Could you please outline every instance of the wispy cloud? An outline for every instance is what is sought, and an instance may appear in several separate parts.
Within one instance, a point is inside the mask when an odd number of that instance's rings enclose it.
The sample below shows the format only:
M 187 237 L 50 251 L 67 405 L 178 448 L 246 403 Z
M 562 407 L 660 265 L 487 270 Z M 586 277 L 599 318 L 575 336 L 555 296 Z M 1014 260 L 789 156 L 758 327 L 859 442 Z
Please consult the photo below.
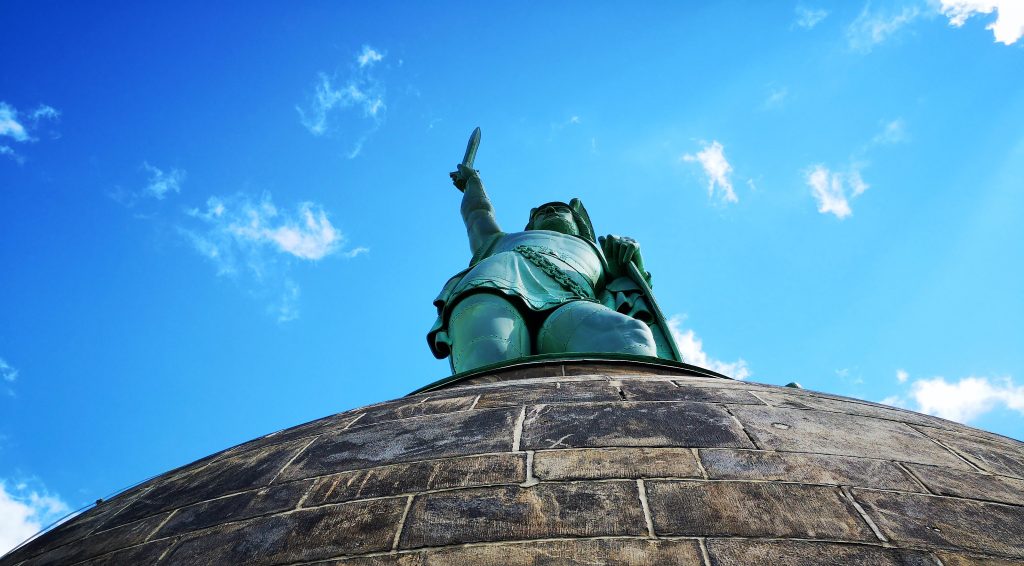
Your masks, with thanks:
M 8 395 L 13 397 L 15 394 L 12 384 L 17 380 L 19 373 L 17 369 L 13 367 L 4 359 L 0 357 L 0 386 L 2 386 Z
M 993 32 L 995 42 L 1011 45 L 1024 36 L 1024 3 L 1019 0 L 941 0 L 941 13 L 949 19 L 950 25 L 958 28 L 963 26 L 968 19 L 975 15 L 997 13 L 996 18 L 985 27 Z
M 50 106 L 43 104 L 26 113 L 24 118 L 21 117 L 19 111 L 11 105 L 5 102 L 0 102 L 0 138 L 8 138 L 15 143 L 29 143 L 38 141 L 38 131 L 43 122 L 57 120 L 61 113 Z M 0 155 L 5 155 L 20 162 L 25 160 L 11 145 L 0 144 Z
M 206 258 L 216 267 L 218 275 L 230 276 L 247 283 L 255 295 L 269 299 L 270 309 L 282 323 L 298 317 L 298 300 L 302 290 L 290 275 L 292 261 L 318 261 L 336 253 L 351 258 L 367 252 L 364 246 L 344 251 L 345 237 L 330 221 L 327 213 L 322 206 L 309 202 L 300 202 L 290 210 L 280 210 L 267 193 L 257 199 L 240 194 L 229 197 L 210 197 L 204 208 L 188 210 L 186 214 L 192 221 L 190 225 L 179 226 L 179 230 L 198 253 Z
M 968 423 L 999 407 L 1004 407 L 1024 415 L 1024 385 L 1017 385 L 1010 376 L 994 378 L 971 376 L 948 382 L 945 377 L 938 376 L 930 378 L 913 380 L 909 386 L 909 391 L 882 399 L 882 403 L 910 409 L 963 423 Z M 897 370 L 897 382 L 906 383 L 909 377 L 906 371 Z
M 707 178 L 709 199 L 717 194 L 719 201 L 726 203 L 738 203 L 738 198 L 735 194 L 730 176 L 733 170 L 725 156 L 723 145 L 716 140 L 709 143 L 701 141 L 703 149 L 695 154 L 685 154 L 680 158 L 686 162 L 698 162 L 702 167 Z
M 872 140 L 873 144 L 881 145 L 894 144 L 906 142 L 910 139 L 905 121 L 901 117 L 893 120 L 883 122 L 882 129 Z
M 846 35 L 849 48 L 855 51 L 866 53 L 890 39 L 922 15 L 921 8 L 915 4 L 903 6 L 897 10 L 889 9 L 873 10 L 871 5 L 867 3 L 856 19 L 846 28 Z
M 302 124 L 313 136 L 341 136 L 350 140 L 351 148 L 345 153 L 350 159 L 359 155 L 366 140 L 383 122 L 387 109 L 384 83 L 372 73 L 373 67 L 384 59 L 385 55 L 370 46 L 364 45 L 361 52 L 355 56 L 355 65 L 345 74 L 320 72 L 312 94 L 306 104 L 296 107 Z
M 383 60 L 384 55 L 368 45 L 363 45 L 361 53 L 357 57 L 357 62 L 360 68 L 372 65 Z
M 771 87 L 765 99 L 763 106 L 768 109 L 780 108 L 788 95 L 788 89 L 783 86 L 779 87 Z
M 832 214 L 841 220 L 853 214 L 849 202 L 849 198 L 857 197 L 869 188 L 856 168 L 843 172 L 832 171 L 824 165 L 818 163 L 805 172 L 805 180 L 818 206 L 818 212 L 825 214 Z
M 823 9 L 817 8 L 812 8 L 802 5 L 798 5 L 795 9 L 796 19 L 794 23 L 796 26 L 805 29 L 812 29 L 821 22 L 828 16 L 829 12 Z
M 181 185 L 185 179 L 186 173 L 181 170 L 173 168 L 166 172 L 144 161 L 142 167 L 149 175 L 149 180 L 147 186 L 143 189 L 143 193 L 158 200 L 163 200 L 168 193 L 180 193 Z
M 61 518 L 69 512 L 69 507 L 61 498 L 48 492 L 43 488 L 31 485 L 26 481 L 11 482 L 0 479 L 0 555 L 2 555 L 55 521 Z
M 685 320 L 685 315 L 674 315 L 668 321 L 669 329 L 686 363 L 706 368 L 719 373 L 741 380 L 750 377 L 752 374 L 745 360 L 741 359 L 731 362 L 725 362 L 712 358 L 704 351 L 702 341 L 692 329 L 684 329 L 682 326 Z

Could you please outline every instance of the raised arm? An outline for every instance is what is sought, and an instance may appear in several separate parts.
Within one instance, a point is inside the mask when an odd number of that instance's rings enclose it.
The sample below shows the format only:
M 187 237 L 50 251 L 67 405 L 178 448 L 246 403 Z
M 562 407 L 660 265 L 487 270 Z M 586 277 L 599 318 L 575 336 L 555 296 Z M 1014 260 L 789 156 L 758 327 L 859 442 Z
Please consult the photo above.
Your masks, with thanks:
M 461 213 L 466 227 L 472 253 L 476 255 L 492 236 L 501 232 L 496 220 L 493 206 L 488 198 L 481 180 L 477 171 L 469 167 L 459 165 L 458 171 L 454 178 L 456 186 L 464 191 L 461 207 Z

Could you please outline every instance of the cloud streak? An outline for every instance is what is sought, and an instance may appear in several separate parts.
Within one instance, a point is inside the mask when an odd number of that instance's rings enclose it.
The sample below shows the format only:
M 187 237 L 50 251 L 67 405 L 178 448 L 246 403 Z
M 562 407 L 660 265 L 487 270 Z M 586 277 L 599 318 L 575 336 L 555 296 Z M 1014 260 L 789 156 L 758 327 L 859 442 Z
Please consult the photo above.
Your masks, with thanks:
M 229 276 L 247 284 L 257 296 L 271 301 L 268 309 L 282 323 L 298 318 L 298 301 L 302 291 L 290 275 L 291 265 L 295 261 L 315 262 L 336 254 L 349 259 L 369 251 L 364 246 L 344 251 L 345 237 L 331 222 L 323 207 L 311 202 L 300 202 L 290 209 L 281 210 L 267 193 L 256 199 L 241 194 L 228 197 L 210 197 L 203 209 L 192 209 L 185 212 L 192 221 L 189 226 L 179 226 L 179 231 L 197 252 L 212 263 L 220 276 Z
M 795 9 L 796 18 L 795 25 L 800 28 L 809 30 L 815 27 L 827 17 L 829 12 L 823 9 L 814 8 L 810 8 L 799 4 Z
M 853 214 L 848 197 L 857 197 L 869 188 L 855 168 L 845 172 L 838 172 L 832 171 L 824 165 L 819 164 L 811 167 L 805 174 L 805 182 L 810 188 L 817 205 L 818 212 L 824 214 L 832 214 L 841 220 Z
M 56 121 L 60 115 L 59 111 L 50 106 L 43 104 L 30 111 L 22 118 L 20 112 L 10 104 L 0 101 L 0 139 L 7 138 L 12 142 L 19 143 L 30 143 L 38 141 L 37 132 L 44 121 Z M 22 163 L 25 159 L 10 145 L 0 144 L 0 155 L 5 155 Z
M 725 362 L 711 357 L 704 351 L 702 341 L 692 329 L 683 329 L 682 325 L 685 320 L 685 315 L 675 315 L 668 320 L 669 330 L 679 349 L 686 363 L 702 367 L 740 380 L 748 378 L 752 375 L 747 363 L 742 358 L 732 362 Z
M 908 392 L 883 399 L 882 403 L 910 409 L 963 423 L 969 423 L 997 408 L 1002 407 L 1024 415 L 1024 385 L 1017 385 L 1010 376 L 994 378 L 974 376 L 965 377 L 955 381 L 948 381 L 945 377 L 937 376 L 931 378 L 917 379 L 910 383 Z M 904 370 L 898 370 L 896 376 L 898 383 L 905 384 L 910 376 Z
M 37 533 L 43 528 L 66 515 L 70 510 L 68 506 L 60 497 L 53 495 L 42 489 L 30 487 L 26 482 L 13 483 L 0 479 L 0 556 Z
M 921 9 L 915 5 L 904 6 L 898 11 L 881 10 L 873 11 L 868 3 L 858 16 L 846 29 L 846 35 L 849 48 L 854 51 L 865 53 L 872 51 L 875 47 L 891 39 L 904 28 L 919 18 L 922 14 Z
M 996 18 L 985 27 L 993 32 L 995 42 L 1010 45 L 1019 40 L 1024 34 L 1024 4 L 1019 0 L 941 0 L 940 12 L 949 19 L 949 25 L 959 28 L 963 26 L 967 20 L 976 15 L 986 15 L 996 11 Z
M 730 177 L 733 169 L 725 156 L 723 145 L 717 141 L 712 141 L 711 143 L 701 142 L 703 149 L 695 154 L 685 154 L 680 158 L 685 162 L 696 162 L 700 164 L 707 178 L 708 196 L 712 199 L 716 194 L 721 203 L 734 203 L 738 202 Z
M 301 123 L 309 133 L 317 137 L 339 136 L 350 140 L 351 148 L 344 153 L 350 159 L 359 155 L 367 138 L 379 128 L 385 117 L 387 108 L 385 97 L 386 91 L 384 83 L 372 72 L 374 67 L 385 59 L 385 54 L 366 44 L 355 57 L 355 64 L 346 75 L 319 72 L 312 93 L 305 104 L 296 107 Z

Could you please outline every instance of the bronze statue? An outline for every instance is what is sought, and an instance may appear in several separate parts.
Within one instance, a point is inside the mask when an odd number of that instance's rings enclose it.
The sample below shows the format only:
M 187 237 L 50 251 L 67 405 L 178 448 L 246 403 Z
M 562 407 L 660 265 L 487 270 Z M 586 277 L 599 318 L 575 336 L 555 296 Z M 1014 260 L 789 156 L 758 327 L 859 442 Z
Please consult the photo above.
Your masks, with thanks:
M 508 233 L 501 231 L 477 170 L 472 168 L 480 138 L 479 127 L 472 134 L 463 163 L 450 175 L 457 188 L 463 192 L 461 211 L 467 229 L 472 256 L 469 268 L 450 278 L 435 301 L 439 316 L 427 337 L 433 353 L 438 358 L 450 356 L 454 373 L 537 354 L 580 353 L 605 353 L 667 358 L 682 361 L 650 291 L 650 274 L 645 271 L 639 245 L 630 238 L 611 235 L 596 239 L 588 213 L 579 199 L 544 204 L 532 210 L 525 231 Z

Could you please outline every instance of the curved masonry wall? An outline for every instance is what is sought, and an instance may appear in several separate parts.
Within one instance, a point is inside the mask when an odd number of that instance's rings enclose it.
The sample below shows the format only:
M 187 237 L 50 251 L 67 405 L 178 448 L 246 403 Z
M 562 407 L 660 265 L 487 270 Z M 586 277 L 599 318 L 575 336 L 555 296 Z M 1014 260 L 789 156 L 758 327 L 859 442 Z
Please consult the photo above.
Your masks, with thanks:
M 695 564 L 1024 564 L 1024 443 L 929 416 L 832 395 L 731 380 L 683 375 L 682 370 L 617 363 L 555 362 L 540 366 L 514 368 L 438 390 L 349 411 L 256 439 L 168 473 L 109 500 L 1 559 L 0 566 L 51 564 L 300 564 L 320 562 L 342 566 L 452 564 Z

